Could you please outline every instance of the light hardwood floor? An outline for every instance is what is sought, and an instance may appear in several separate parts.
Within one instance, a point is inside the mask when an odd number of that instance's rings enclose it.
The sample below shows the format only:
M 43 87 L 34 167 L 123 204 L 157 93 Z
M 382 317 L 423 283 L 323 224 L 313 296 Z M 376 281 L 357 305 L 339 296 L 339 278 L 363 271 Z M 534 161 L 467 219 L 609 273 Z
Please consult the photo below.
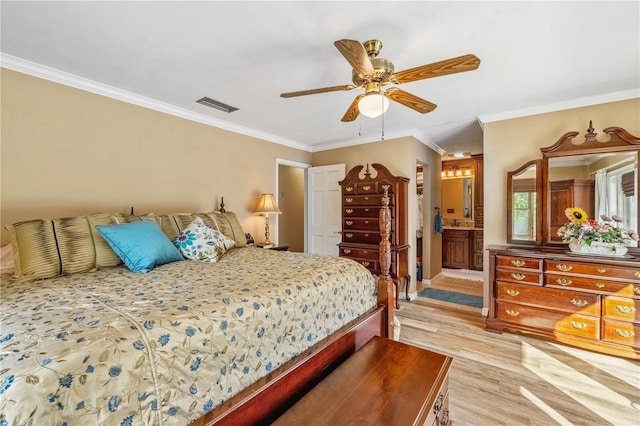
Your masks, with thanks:
M 395 312 L 402 325 L 400 341 L 452 356 L 454 360 L 450 377 L 450 414 L 453 425 L 537 425 L 609 425 L 640 426 L 640 362 L 608 356 L 510 333 L 498 334 L 485 331 L 480 309 L 421 298 L 411 302 L 401 299 L 401 309 Z M 460 279 L 458 285 L 465 286 L 470 283 Z

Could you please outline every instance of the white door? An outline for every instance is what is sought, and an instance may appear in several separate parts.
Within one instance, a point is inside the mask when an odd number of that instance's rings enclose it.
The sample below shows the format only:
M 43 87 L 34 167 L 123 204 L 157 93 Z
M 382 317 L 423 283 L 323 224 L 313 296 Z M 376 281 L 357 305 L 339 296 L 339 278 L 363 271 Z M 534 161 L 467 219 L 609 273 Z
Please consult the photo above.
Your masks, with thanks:
M 307 245 L 309 253 L 333 255 L 337 257 L 339 253 L 338 245 L 341 241 L 341 188 L 338 182 L 345 178 L 345 163 L 327 166 L 313 167 L 307 169 L 307 179 L 308 185 L 307 189 L 308 199 L 308 226 Z

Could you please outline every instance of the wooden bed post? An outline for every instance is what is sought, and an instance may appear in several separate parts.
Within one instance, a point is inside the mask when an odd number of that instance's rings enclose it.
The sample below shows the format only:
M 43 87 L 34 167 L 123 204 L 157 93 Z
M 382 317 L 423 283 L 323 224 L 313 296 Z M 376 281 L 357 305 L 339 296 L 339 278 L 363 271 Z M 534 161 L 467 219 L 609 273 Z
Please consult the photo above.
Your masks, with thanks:
M 386 324 L 386 333 L 388 338 L 393 338 L 395 297 L 394 296 L 394 284 L 390 275 L 391 255 L 391 244 L 390 240 L 391 226 L 391 214 L 389 206 L 390 199 L 388 193 L 390 185 L 383 185 L 384 195 L 382 198 L 382 206 L 380 209 L 379 218 L 380 234 L 381 238 L 380 245 L 379 257 L 381 268 L 381 274 L 378 280 L 378 303 L 387 305 Z

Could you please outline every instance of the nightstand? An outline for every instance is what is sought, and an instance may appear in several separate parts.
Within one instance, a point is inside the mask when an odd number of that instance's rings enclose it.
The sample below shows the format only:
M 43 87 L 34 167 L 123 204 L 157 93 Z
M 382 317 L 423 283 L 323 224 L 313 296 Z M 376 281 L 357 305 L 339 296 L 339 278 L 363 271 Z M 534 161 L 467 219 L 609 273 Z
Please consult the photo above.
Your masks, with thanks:
M 256 245 L 256 247 L 268 249 L 278 251 L 288 251 L 289 247 L 288 245 L 277 246 L 273 246 L 261 247 L 260 245 Z

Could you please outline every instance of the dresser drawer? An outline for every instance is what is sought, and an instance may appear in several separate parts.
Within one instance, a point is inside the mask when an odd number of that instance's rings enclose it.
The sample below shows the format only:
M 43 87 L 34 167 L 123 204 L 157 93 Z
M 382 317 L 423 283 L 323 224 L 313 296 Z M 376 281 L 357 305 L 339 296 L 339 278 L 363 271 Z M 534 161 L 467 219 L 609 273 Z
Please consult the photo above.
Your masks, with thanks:
M 620 279 L 640 283 L 640 265 L 636 268 L 611 265 L 605 263 L 597 264 L 591 264 L 568 261 L 560 260 L 547 260 L 545 271 L 550 273 L 559 272 L 591 276 L 601 278 L 609 278 Z
M 362 207 L 352 206 L 354 207 L 343 206 L 343 217 L 346 218 L 356 217 L 367 218 L 379 218 L 380 207 Z
M 497 301 L 497 318 L 503 321 L 525 326 L 595 339 L 599 338 L 599 318 L 576 314 L 570 314 L 538 308 Z
M 499 282 L 497 285 L 497 294 L 496 296 L 498 300 L 537 306 L 544 308 L 564 311 L 571 313 L 578 313 L 585 315 L 600 316 L 600 296 L 595 294 L 533 286 Z
M 640 322 L 640 300 L 613 296 L 605 296 L 603 307 L 604 307 L 603 317 L 632 322 Z
M 379 244 L 381 239 L 379 232 L 369 231 L 371 232 L 359 231 L 351 231 L 345 230 L 342 235 L 343 242 Z M 393 239 L 390 241 L 393 243 Z
M 507 256 L 497 255 L 496 260 L 497 267 L 506 267 L 524 269 L 528 269 L 538 271 L 542 271 L 542 259 L 528 258 L 524 257 L 512 256 Z
M 542 273 L 527 270 L 503 269 L 496 269 L 496 281 L 502 281 L 519 282 L 542 286 Z
M 618 321 L 614 320 L 606 319 L 603 322 L 603 340 L 607 341 L 636 347 L 640 347 L 640 325 L 632 323 Z
M 340 257 L 347 257 L 355 259 L 365 259 L 379 261 L 379 250 L 373 248 L 371 249 L 356 248 L 348 247 L 340 247 Z
M 612 281 L 590 277 L 583 277 L 551 273 L 547 273 L 545 276 L 545 284 L 550 287 L 565 288 L 572 288 L 592 291 L 600 293 L 608 293 L 633 296 L 633 286 L 634 285 L 617 281 Z
M 343 228 L 345 231 L 352 230 L 370 231 L 374 231 L 379 234 L 379 218 L 345 218 L 343 221 Z
M 382 204 L 382 199 L 383 195 L 374 194 L 370 195 L 358 195 L 348 194 L 343 196 L 343 206 L 375 206 L 379 208 Z M 394 196 L 389 196 L 390 200 L 389 204 L 390 206 L 394 204 Z

